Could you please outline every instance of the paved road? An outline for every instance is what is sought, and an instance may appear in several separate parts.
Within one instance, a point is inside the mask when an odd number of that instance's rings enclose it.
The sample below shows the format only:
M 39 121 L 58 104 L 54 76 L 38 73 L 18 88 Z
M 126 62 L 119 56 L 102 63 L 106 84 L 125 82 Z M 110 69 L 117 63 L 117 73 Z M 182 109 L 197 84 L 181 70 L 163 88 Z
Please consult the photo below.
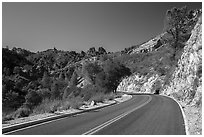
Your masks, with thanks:
M 184 122 L 181 111 L 177 103 L 171 99 L 163 96 L 155 95 L 134 95 L 132 99 L 128 101 L 108 107 L 101 109 L 70 117 L 65 118 L 45 124 L 21 130 L 12 133 L 10 134 L 27 135 L 57 135 L 66 134 L 73 135 L 88 134 L 111 135 L 171 135 L 169 134 L 176 135 L 185 134 Z

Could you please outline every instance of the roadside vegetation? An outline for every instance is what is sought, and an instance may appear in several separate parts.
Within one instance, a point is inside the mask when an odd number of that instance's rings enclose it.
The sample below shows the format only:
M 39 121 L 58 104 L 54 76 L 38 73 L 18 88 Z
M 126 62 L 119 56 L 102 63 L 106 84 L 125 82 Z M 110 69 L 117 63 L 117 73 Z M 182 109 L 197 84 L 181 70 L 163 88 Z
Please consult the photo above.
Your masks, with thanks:
M 101 46 L 97 52 L 94 48 L 89 49 L 86 54 L 89 58 L 97 56 L 97 60 L 87 60 L 82 63 L 78 63 L 74 60 L 76 63 L 70 67 L 61 70 L 58 68 L 55 70 L 51 70 L 52 66 L 56 66 L 59 64 L 59 60 L 54 60 L 53 58 L 59 59 L 55 53 L 62 53 L 55 49 L 51 51 L 49 50 L 43 54 L 41 53 L 34 54 L 24 50 L 18 49 L 22 51 L 23 53 L 19 52 L 16 52 L 16 49 L 11 50 L 7 49 L 3 49 L 3 58 L 14 59 L 7 62 L 3 62 L 4 69 L 3 74 L 3 84 L 2 88 L 3 98 L 3 120 L 9 120 L 22 117 L 26 117 L 30 115 L 45 113 L 53 113 L 59 110 L 66 110 L 72 108 L 77 109 L 81 106 L 88 102 L 94 101 L 94 103 L 100 102 L 104 102 L 106 100 L 112 100 L 117 97 L 116 90 L 117 86 L 123 77 L 131 74 L 130 70 L 122 64 L 113 59 L 106 56 L 106 51 Z M 39 61 L 35 59 L 38 54 L 44 57 L 39 57 Z M 30 55 L 24 56 L 24 55 L 24 51 Z M 86 80 L 87 84 L 82 83 Z M 62 60 L 62 64 L 66 58 Z M 33 56 L 35 57 L 33 60 Z
M 167 11 L 165 26 L 164 31 L 165 35 L 161 36 L 157 43 L 150 52 L 144 51 L 138 53 L 130 54 L 131 50 L 140 46 L 140 45 L 130 47 L 120 52 L 112 53 L 107 53 L 103 47 L 99 47 L 98 51 L 93 47 L 86 52 L 77 53 L 74 51 L 60 51 L 55 48 L 46 50 L 46 51 L 35 53 L 19 48 L 14 48 L 11 50 L 7 48 L 2 48 L 2 116 L 4 121 L 27 116 L 45 113 L 53 113 L 57 111 L 66 110 L 72 108 L 77 109 L 81 106 L 94 101 L 95 103 L 113 99 L 122 96 L 116 92 L 117 87 L 123 78 L 135 73 L 145 76 L 153 74 L 157 74 L 164 79 L 164 86 L 169 84 L 170 78 L 177 65 L 182 54 L 185 42 L 189 39 L 192 30 L 197 20 L 194 18 L 193 11 L 189 10 L 185 7 L 179 9 L 175 8 Z M 179 98 L 183 94 L 178 93 L 174 93 L 175 98 Z

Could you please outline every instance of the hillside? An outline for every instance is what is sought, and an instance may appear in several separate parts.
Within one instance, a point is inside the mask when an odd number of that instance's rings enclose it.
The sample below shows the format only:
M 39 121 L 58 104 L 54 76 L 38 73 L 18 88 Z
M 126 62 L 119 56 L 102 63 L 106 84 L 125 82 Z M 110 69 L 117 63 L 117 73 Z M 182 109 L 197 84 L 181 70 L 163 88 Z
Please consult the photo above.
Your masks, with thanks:
M 97 51 L 93 46 L 86 52 L 77 53 L 74 51 L 62 51 L 55 48 L 40 52 L 34 53 L 24 49 L 18 48 L 9 49 L 7 48 L 3 48 L 3 72 L 2 87 L 3 121 L 9 120 L 13 119 L 41 113 L 52 113 L 62 108 L 77 108 L 86 103 L 90 103 L 91 101 L 102 102 L 107 99 L 117 96 L 115 92 L 120 79 L 125 76 L 131 74 L 128 68 L 113 59 L 106 51 L 103 47 L 99 47 Z
M 134 92 L 139 93 L 158 93 L 167 95 L 172 97 L 179 101 L 182 105 L 186 114 L 189 128 L 188 130 L 190 134 L 202 134 L 202 125 L 201 121 L 202 109 L 202 50 L 202 15 L 198 14 L 196 21 L 196 24 L 191 31 L 190 37 L 184 43 L 184 48 L 176 52 L 176 58 L 172 58 L 173 52 L 171 48 L 169 48 L 169 43 L 161 44 L 161 48 L 155 51 L 153 48 L 156 43 L 151 40 L 146 43 L 142 44 L 146 46 L 146 53 L 140 52 L 138 51 L 144 51 L 144 49 L 138 48 L 131 50 L 133 52 L 130 52 L 131 56 L 126 59 L 130 62 L 124 61 L 128 64 L 137 62 L 134 69 L 133 65 L 128 65 L 133 67 L 134 72 L 131 76 L 124 79 L 123 80 L 118 87 L 118 91 Z M 134 53 L 137 52 L 137 54 Z
M 78 53 L 74 51 L 62 51 L 55 48 L 35 53 L 19 48 L 10 49 L 6 48 L 2 49 L 2 109 L 3 120 L 5 121 L 13 119 L 41 113 L 52 113 L 60 109 L 78 108 L 85 103 L 90 103 L 91 101 L 102 102 L 107 99 L 111 99 L 118 96 L 116 91 L 126 92 L 145 93 L 161 94 L 173 97 L 181 103 L 188 119 L 189 131 L 192 134 L 201 134 L 202 88 L 202 13 L 200 9 L 189 13 L 181 26 L 186 30 L 180 33 L 178 39 L 171 35 L 167 30 L 146 42 L 126 48 L 119 52 L 112 53 L 108 52 L 102 47 L 97 50 L 93 47 L 85 52 Z

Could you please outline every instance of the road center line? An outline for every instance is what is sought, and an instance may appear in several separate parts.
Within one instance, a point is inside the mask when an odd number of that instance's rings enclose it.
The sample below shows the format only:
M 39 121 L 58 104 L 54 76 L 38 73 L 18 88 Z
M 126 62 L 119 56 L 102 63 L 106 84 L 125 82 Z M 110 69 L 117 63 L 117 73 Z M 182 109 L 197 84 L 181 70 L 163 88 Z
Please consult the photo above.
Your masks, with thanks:
M 102 124 L 82 134 L 83 135 L 91 135 L 95 133 L 109 125 L 122 118 L 133 112 L 138 109 L 144 106 L 149 103 L 152 99 L 152 97 L 148 95 L 147 95 L 149 98 L 147 101 L 139 106 L 138 106 L 135 108 L 131 110 L 121 114 L 121 115 L 118 116 L 114 118 L 109 120 Z

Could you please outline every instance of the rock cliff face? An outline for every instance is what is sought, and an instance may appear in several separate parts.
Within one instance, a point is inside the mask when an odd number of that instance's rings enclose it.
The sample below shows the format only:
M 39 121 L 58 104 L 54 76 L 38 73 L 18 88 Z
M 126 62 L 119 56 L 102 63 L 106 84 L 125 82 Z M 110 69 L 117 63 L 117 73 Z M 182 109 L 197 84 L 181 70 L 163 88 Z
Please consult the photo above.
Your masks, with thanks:
M 149 74 L 145 76 L 137 74 L 133 74 L 133 75 L 124 79 L 123 80 L 120 84 L 117 89 L 117 91 L 129 92 L 142 93 L 153 93 L 155 88 L 153 88 L 155 83 L 160 81 L 162 79 L 156 74 Z
M 179 101 L 179 102 L 183 107 L 187 120 L 188 129 L 186 130 L 191 134 L 197 135 L 202 133 L 202 76 L 202 16 L 200 16 L 195 26 L 191 33 L 190 37 L 186 43 L 180 59 L 177 66 L 171 75 L 170 74 L 169 84 L 164 87 L 165 76 L 160 76 L 154 72 L 150 72 L 144 76 L 138 74 L 134 74 L 131 76 L 124 79 L 123 80 L 118 87 L 118 91 L 132 92 L 141 93 L 154 93 L 156 89 L 160 89 L 160 93 L 163 94 L 168 95 L 174 98 Z
M 177 99 L 184 101 L 189 104 L 190 102 L 198 103 L 201 101 L 202 81 L 202 18 L 200 17 L 197 22 L 197 23 L 192 31 L 191 36 L 185 45 L 184 50 L 178 63 L 177 67 L 173 73 L 170 78 L 170 83 L 168 86 L 164 87 L 163 88 L 164 78 L 153 72 L 151 72 L 145 76 L 137 74 L 133 74 L 133 75 L 122 80 L 122 81 L 116 90 L 121 91 L 143 93 L 152 93 L 157 89 L 162 89 L 161 93 L 175 97 Z M 147 43 L 143 45 L 148 45 L 149 41 Z
M 184 51 L 178 63 L 178 66 L 172 75 L 170 85 L 166 87 L 163 91 L 164 94 L 170 95 L 174 96 L 175 93 L 177 93 L 177 97 L 181 100 L 182 100 L 189 104 L 190 103 L 198 103 L 199 100 L 201 100 L 201 95 L 202 87 L 201 89 L 202 83 L 202 18 L 200 17 L 192 32 L 191 36 L 187 42 L 184 48 Z
M 163 93 L 171 96 L 177 99 L 182 104 L 187 120 L 188 129 L 189 134 L 195 135 L 202 134 L 202 18 L 200 15 L 200 17 L 192 32 L 190 39 L 187 42 L 184 48 L 184 51 L 178 63 L 178 66 L 174 72 L 171 79 L 170 85 L 165 88 L 164 87 Z

